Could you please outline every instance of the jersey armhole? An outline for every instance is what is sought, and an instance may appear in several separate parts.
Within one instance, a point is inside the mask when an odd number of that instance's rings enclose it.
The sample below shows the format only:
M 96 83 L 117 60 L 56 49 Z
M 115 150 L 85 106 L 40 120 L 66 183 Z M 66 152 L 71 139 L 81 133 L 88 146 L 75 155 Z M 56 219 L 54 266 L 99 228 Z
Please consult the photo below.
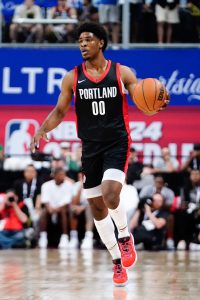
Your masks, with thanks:
M 125 94 L 128 94 L 128 92 L 125 87 L 122 81 L 120 74 L 120 65 L 118 62 L 116 65 L 116 73 L 118 84 L 120 91 L 121 95 L 124 97 Z

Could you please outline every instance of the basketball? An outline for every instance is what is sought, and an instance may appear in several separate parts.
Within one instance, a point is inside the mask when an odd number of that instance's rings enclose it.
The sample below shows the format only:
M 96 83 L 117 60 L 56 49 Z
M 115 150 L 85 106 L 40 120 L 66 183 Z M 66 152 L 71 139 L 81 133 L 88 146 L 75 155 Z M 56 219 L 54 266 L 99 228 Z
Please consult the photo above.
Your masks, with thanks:
M 134 101 L 136 105 L 139 109 L 145 113 L 149 114 L 150 113 L 154 113 L 158 111 L 163 105 L 164 107 L 164 100 L 167 100 L 169 96 L 168 95 L 167 91 L 163 84 L 158 80 L 154 78 L 147 78 L 143 80 L 142 80 L 136 84 L 133 94 Z

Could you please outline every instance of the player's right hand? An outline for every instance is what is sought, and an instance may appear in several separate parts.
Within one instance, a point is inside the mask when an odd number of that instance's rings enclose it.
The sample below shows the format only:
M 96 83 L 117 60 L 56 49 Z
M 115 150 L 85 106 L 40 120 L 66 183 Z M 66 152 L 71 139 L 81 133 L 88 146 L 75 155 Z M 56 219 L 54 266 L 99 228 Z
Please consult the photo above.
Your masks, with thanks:
M 35 153 L 39 148 L 39 142 L 41 138 L 47 142 L 49 141 L 49 140 L 45 131 L 41 130 L 38 130 L 32 139 L 30 146 L 30 149 L 32 153 Z
M 166 89 L 165 87 L 165 98 L 163 106 L 157 111 L 162 111 L 163 110 L 169 105 L 170 101 L 170 95 Z

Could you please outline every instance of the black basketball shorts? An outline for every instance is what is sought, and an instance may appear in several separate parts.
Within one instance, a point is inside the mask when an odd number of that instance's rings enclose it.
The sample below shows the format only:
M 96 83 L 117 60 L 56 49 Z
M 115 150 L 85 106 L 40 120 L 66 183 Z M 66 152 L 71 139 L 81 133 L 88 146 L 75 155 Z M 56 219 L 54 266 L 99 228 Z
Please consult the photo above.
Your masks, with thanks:
M 83 142 L 82 157 L 82 170 L 84 177 L 84 189 L 88 198 L 98 197 L 102 195 L 101 190 L 101 182 L 104 180 L 115 180 L 123 184 L 125 179 L 125 174 L 127 170 L 129 153 L 130 151 L 130 142 L 129 137 L 125 137 L 118 140 L 106 142 Z

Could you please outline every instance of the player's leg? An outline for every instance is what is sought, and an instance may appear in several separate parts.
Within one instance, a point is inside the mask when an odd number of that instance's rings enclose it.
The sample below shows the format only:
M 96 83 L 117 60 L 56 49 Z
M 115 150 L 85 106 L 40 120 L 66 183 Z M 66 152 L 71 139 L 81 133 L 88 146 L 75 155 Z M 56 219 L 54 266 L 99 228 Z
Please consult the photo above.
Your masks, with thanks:
M 114 225 L 110 216 L 108 212 L 108 209 L 105 204 L 101 195 L 96 197 L 88 199 L 94 219 L 94 223 L 102 241 L 103 242 L 110 253 L 112 257 L 113 263 L 113 281 L 115 285 L 122 286 L 126 284 L 128 280 L 128 278 L 126 272 L 123 268 L 121 264 L 121 255 L 118 243 L 115 234 L 114 229 Z
M 129 233 L 128 226 L 127 217 L 125 208 L 121 202 L 119 197 L 121 190 L 122 186 L 122 182 L 116 181 L 118 177 L 114 176 L 122 171 L 115 169 L 108 169 L 104 174 L 102 184 L 102 188 L 103 198 L 105 203 L 109 210 L 109 213 L 114 221 L 116 226 L 118 230 L 118 242 L 121 254 L 122 261 L 122 265 L 126 268 L 128 268 L 134 265 L 137 259 L 137 255 L 134 246 L 134 240 L 132 234 Z M 125 173 L 124 176 L 125 179 Z
M 114 226 L 110 217 L 108 214 L 108 209 L 105 204 L 102 198 L 102 191 L 101 184 L 103 172 L 102 165 L 103 164 L 101 155 L 97 154 L 91 157 L 87 155 L 90 153 L 90 149 L 86 149 L 87 145 L 83 144 L 82 165 L 83 172 L 84 176 L 83 184 L 85 193 L 90 205 L 95 225 L 100 236 L 100 237 L 114 259 L 116 258 L 120 258 L 120 253 L 116 238 L 114 234 Z M 98 153 L 98 148 L 95 148 L 95 144 L 92 148 L 91 146 L 93 152 Z
M 110 253 L 113 259 L 119 259 L 121 256 L 117 241 L 114 232 L 114 225 L 109 214 L 108 215 L 108 210 L 101 196 L 97 197 L 88 199 L 94 219 L 94 222 L 101 239 Z
M 133 265 L 136 261 L 137 257 L 136 252 L 134 247 L 134 243 L 133 236 L 129 233 L 128 226 L 126 211 L 124 206 L 120 201 L 120 193 L 123 185 L 125 181 L 125 173 L 127 169 L 129 153 L 130 151 L 129 147 L 130 141 L 128 137 L 125 137 L 118 141 L 113 142 L 108 149 L 104 152 L 104 156 L 103 158 L 104 162 L 103 167 L 104 172 L 102 182 L 102 192 L 104 201 L 109 210 L 109 212 L 116 225 L 118 232 L 119 245 L 121 253 L 122 259 L 122 263 L 124 267 L 129 267 Z
M 120 194 L 122 187 L 122 183 L 118 181 L 120 180 L 124 181 L 124 175 L 125 175 L 122 171 L 115 169 L 109 169 L 105 171 L 102 182 L 102 192 L 104 201 L 109 210 L 109 212 L 117 227 L 118 231 L 118 238 L 123 238 L 131 235 L 130 234 L 128 228 L 127 218 L 125 208 L 120 201 Z M 118 178 L 115 177 L 118 175 Z M 109 179 L 112 178 L 112 180 Z
M 118 244 L 115 234 L 114 229 L 114 225 L 110 216 L 108 213 L 108 209 L 105 204 L 102 197 L 102 188 L 101 184 L 103 175 L 103 157 L 102 153 L 104 149 L 102 149 L 102 144 L 98 143 L 83 143 L 82 162 L 82 169 L 84 176 L 83 182 L 84 188 L 85 193 L 90 205 L 94 220 L 95 225 L 102 241 L 105 245 L 110 253 L 112 257 L 114 265 L 113 269 L 114 273 L 113 278 L 113 282 L 117 285 L 124 285 L 127 281 L 127 275 L 125 269 L 122 268 L 121 261 L 121 255 Z

